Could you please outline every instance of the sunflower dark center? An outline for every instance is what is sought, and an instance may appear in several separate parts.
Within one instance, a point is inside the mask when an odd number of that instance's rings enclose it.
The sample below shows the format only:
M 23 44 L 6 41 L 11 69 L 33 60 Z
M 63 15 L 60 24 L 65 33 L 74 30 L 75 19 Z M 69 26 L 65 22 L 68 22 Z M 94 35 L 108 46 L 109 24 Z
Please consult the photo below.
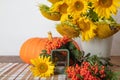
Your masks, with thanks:
M 45 73 L 48 69 L 48 65 L 46 63 L 42 63 L 39 65 L 39 69 L 40 73 Z
M 81 30 L 84 31 L 91 29 L 90 28 L 90 23 L 88 21 L 87 23 L 83 21 L 83 23 L 82 21 L 79 25 Z
M 67 11 L 68 5 L 64 3 L 64 4 L 61 5 L 59 9 L 61 10 L 59 11 L 63 13 L 67 13 Z
M 81 10 L 84 8 L 84 4 L 82 2 L 78 1 L 77 1 L 74 6 L 75 6 L 76 10 L 80 11 Z
M 111 6 L 113 2 L 113 0 L 99 0 L 99 4 L 103 7 L 107 8 Z

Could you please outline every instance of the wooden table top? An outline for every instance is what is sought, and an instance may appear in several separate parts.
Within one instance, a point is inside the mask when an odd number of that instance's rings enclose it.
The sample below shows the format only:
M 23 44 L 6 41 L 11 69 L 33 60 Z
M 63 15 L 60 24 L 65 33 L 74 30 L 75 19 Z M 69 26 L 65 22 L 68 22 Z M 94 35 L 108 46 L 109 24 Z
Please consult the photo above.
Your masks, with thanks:
M 7 62 L 9 63 L 5 62 L 0 62 L 0 80 L 67 80 L 66 75 L 64 74 L 59 75 L 55 75 L 51 77 L 47 78 L 43 78 L 33 77 L 33 76 L 30 70 L 29 69 L 29 64 L 22 63 L 16 62 L 12 63 L 14 62 Z M 112 70 L 116 71 L 120 71 L 120 57 L 111 57 L 111 62 L 116 65 L 112 67 Z

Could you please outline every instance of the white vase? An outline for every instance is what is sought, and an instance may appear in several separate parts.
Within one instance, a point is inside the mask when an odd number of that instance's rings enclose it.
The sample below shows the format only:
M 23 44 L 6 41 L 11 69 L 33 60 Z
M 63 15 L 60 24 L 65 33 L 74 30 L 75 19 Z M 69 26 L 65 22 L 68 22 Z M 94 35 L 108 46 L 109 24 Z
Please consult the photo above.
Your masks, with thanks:
M 92 40 L 88 41 L 82 41 L 80 38 L 80 43 L 77 39 L 78 44 L 80 45 L 80 49 L 84 51 L 86 53 L 84 54 L 91 53 L 91 55 L 98 55 L 100 57 L 110 57 L 110 53 L 112 44 L 112 37 L 108 37 L 110 38 L 100 39 L 96 38 Z

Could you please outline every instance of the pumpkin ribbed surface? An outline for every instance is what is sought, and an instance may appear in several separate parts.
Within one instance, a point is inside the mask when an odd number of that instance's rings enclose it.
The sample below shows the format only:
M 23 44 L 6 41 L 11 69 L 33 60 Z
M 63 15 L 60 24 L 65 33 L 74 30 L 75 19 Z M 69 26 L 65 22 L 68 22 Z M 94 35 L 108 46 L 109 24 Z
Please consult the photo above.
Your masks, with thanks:
M 44 39 L 38 38 L 33 38 L 29 39 L 23 43 L 23 44 L 20 50 L 20 57 L 24 62 L 29 63 L 30 63 L 30 59 L 34 58 L 35 57 L 39 56 L 39 55 L 42 49 L 43 51 L 44 47 L 43 43 L 44 44 L 45 44 Z M 41 47 L 42 45 L 43 47 Z

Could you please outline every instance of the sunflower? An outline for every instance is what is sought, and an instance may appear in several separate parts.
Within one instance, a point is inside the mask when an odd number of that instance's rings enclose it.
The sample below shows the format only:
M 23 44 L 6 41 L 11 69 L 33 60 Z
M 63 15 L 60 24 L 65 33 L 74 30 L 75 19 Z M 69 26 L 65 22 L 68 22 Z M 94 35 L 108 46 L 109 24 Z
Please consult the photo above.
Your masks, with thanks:
M 98 26 L 96 32 L 96 33 L 99 39 L 100 38 L 101 39 L 106 38 L 111 36 L 117 32 L 119 31 L 117 30 L 111 29 L 109 24 L 103 23 L 98 23 L 97 26 Z
M 87 41 L 95 37 L 96 35 L 95 31 L 97 28 L 97 26 L 91 21 L 87 19 L 83 18 L 81 18 L 80 20 L 79 18 L 78 24 L 81 30 L 80 29 L 81 32 L 82 40 L 86 40 Z
M 58 1 L 60 2 L 55 2 L 57 3 L 53 4 L 50 10 L 53 12 L 60 12 L 62 14 L 67 13 L 67 9 L 68 7 L 67 3 L 66 3 L 63 1 Z
M 74 38 L 79 36 L 79 32 L 78 29 L 74 24 L 70 23 L 60 23 L 62 24 L 58 24 L 56 27 L 56 30 L 63 36 L 68 36 L 70 38 Z
M 45 57 L 41 56 L 37 58 L 31 60 L 32 66 L 30 66 L 30 69 L 35 77 L 47 77 L 51 76 L 54 72 L 54 68 L 55 68 L 54 64 L 52 64 L 51 60 L 50 62 L 50 57 Z
M 94 10 L 98 15 L 100 18 L 106 17 L 104 18 L 110 18 L 111 13 L 112 14 L 116 14 L 117 12 L 117 8 L 120 7 L 120 0 L 94 0 L 94 5 L 93 3 Z
M 88 8 L 87 2 L 83 0 L 71 0 L 68 5 L 68 7 L 67 12 L 75 15 L 73 16 L 76 17 L 80 17 L 80 14 L 84 13 L 82 14 L 86 13 L 86 12 Z
M 62 22 L 68 21 L 71 22 L 71 23 L 76 25 L 76 23 L 78 19 L 79 18 L 75 18 L 69 13 L 65 13 L 67 14 L 62 14 L 61 18 L 60 19 L 61 23 Z
M 66 14 L 62 14 L 62 17 L 61 15 L 60 21 L 63 22 L 67 20 L 71 20 L 73 18 L 69 16 L 71 15 L 67 13 Z

